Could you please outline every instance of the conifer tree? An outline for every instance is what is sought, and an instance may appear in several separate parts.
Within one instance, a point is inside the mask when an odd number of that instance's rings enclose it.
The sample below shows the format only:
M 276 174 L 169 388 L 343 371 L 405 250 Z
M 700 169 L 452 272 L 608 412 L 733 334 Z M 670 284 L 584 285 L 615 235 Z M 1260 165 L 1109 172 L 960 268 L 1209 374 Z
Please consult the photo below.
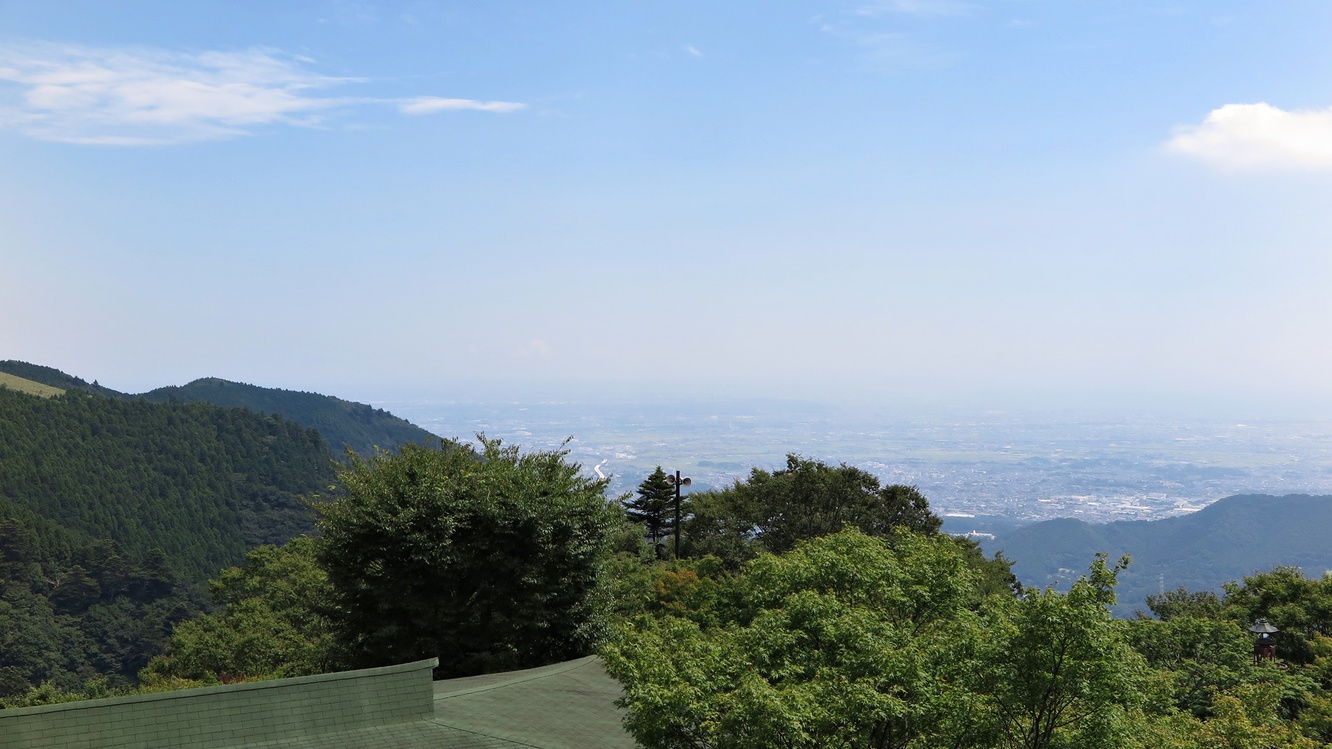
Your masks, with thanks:
M 635 496 L 625 501 L 626 515 L 630 522 L 644 526 L 656 555 L 661 553 L 660 542 L 673 527 L 673 502 L 675 489 L 660 465 L 639 485 Z

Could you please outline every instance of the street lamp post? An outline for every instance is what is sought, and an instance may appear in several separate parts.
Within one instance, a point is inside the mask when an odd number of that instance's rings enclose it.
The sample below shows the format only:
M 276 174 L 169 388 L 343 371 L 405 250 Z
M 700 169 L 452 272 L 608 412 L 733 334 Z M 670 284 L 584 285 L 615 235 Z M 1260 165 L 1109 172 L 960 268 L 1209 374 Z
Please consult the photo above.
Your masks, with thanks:
M 676 470 L 673 476 L 667 475 L 667 481 L 673 485 L 675 494 L 674 499 L 674 556 L 677 560 L 680 555 L 681 502 L 681 488 L 689 486 L 692 482 L 689 477 L 681 477 L 680 471 Z

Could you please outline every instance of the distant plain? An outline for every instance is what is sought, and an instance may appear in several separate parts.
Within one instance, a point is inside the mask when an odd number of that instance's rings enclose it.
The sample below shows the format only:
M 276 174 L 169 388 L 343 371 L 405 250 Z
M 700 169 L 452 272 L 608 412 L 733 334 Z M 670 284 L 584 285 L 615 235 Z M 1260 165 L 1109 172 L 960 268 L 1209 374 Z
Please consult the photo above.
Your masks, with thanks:
M 1166 419 L 1149 415 L 1101 415 L 939 410 L 931 414 L 842 408 L 792 400 L 660 400 L 650 402 L 584 401 L 393 402 L 376 404 L 441 436 L 468 439 L 479 433 L 532 448 L 556 447 L 567 438 L 571 458 L 610 477 L 612 493 L 628 492 L 657 465 L 693 478 L 693 490 L 724 486 L 748 475 L 750 468 L 780 469 L 788 451 L 834 463 L 844 462 L 871 471 L 885 482 L 918 485 L 940 514 L 973 515 L 980 531 L 991 516 L 997 523 L 1073 517 L 1093 522 L 1170 517 L 1194 511 L 1218 499 L 1235 494 L 1332 494 L 1332 422 L 1315 420 Z M 956 529 L 970 520 L 962 516 L 949 522 Z

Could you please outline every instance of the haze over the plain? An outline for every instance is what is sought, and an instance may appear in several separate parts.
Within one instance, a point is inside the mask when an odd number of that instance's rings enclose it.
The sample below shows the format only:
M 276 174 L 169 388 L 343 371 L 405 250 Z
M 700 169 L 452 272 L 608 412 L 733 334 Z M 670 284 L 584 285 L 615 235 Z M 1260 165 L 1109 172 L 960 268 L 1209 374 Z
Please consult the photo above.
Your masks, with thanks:
M 9 0 L 0 10 L 0 357 L 45 363 L 135 393 L 208 375 L 371 401 L 506 391 L 756 395 L 876 402 L 1157 403 L 1331 414 L 1332 154 L 1332 6 L 1325 2 L 932 0 L 766 3 L 406 2 L 190 3 Z

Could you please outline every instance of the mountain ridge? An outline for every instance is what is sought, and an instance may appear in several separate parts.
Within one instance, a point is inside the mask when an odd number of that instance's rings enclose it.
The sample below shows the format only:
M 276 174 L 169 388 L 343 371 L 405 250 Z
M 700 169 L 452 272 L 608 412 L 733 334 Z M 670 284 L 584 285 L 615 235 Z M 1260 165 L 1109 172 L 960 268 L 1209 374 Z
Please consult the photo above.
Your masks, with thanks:
M 2 360 L 0 364 L 0 371 L 24 379 L 64 391 L 73 390 L 83 390 L 118 399 L 125 399 L 133 396 L 100 385 L 97 381 L 89 383 L 81 378 L 68 374 L 56 368 L 17 360 Z
M 379 449 L 391 450 L 409 442 L 433 446 L 439 444 L 440 437 L 387 411 L 369 405 L 319 393 L 258 386 L 214 377 L 199 378 L 184 385 L 160 387 L 140 394 L 124 393 L 64 372 L 56 368 L 15 360 L 0 361 L 0 372 L 38 385 L 62 391 L 76 390 L 90 392 L 118 400 L 141 399 L 156 403 L 179 402 L 206 403 L 220 407 L 243 408 L 259 413 L 275 414 L 306 427 L 317 429 L 335 456 L 341 456 L 347 446 L 362 456 L 369 456 Z
M 433 446 L 439 444 L 439 437 L 387 411 L 372 406 L 318 393 L 277 388 L 269 388 L 212 377 L 195 379 L 183 386 L 168 386 L 152 390 L 137 396 L 153 402 L 203 402 L 218 406 L 244 408 L 261 413 L 275 413 L 320 432 L 336 456 L 348 447 L 362 456 L 372 455 L 377 449 L 392 449 L 408 442 Z
M 1288 495 L 1234 495 L 1217 501 L 1193 514 L 1157 520 L 1120 521 L 1098 524 L 1067 518 L 1039 522 L 1002 533 L 982 544 L 988 552 L 1001 551 L 1014 562 L 1014 571 L 1024 585 L 1065 587 L 1087 569 L 1095 553 L 1106 553 L 1112 561 L 1127 553 L 1131 559 L 1130 567 L 1120 575 L 1118 615 L 1126 616 L 1145 608 L 1145 595 L 1182 587 L 1194 590 L 1219 589 L 1222 584 L 1276 566 L 1298 566 L 1308 575 L 1320 575 L 1332 568 L 1332 496 L 1296 494 Z

